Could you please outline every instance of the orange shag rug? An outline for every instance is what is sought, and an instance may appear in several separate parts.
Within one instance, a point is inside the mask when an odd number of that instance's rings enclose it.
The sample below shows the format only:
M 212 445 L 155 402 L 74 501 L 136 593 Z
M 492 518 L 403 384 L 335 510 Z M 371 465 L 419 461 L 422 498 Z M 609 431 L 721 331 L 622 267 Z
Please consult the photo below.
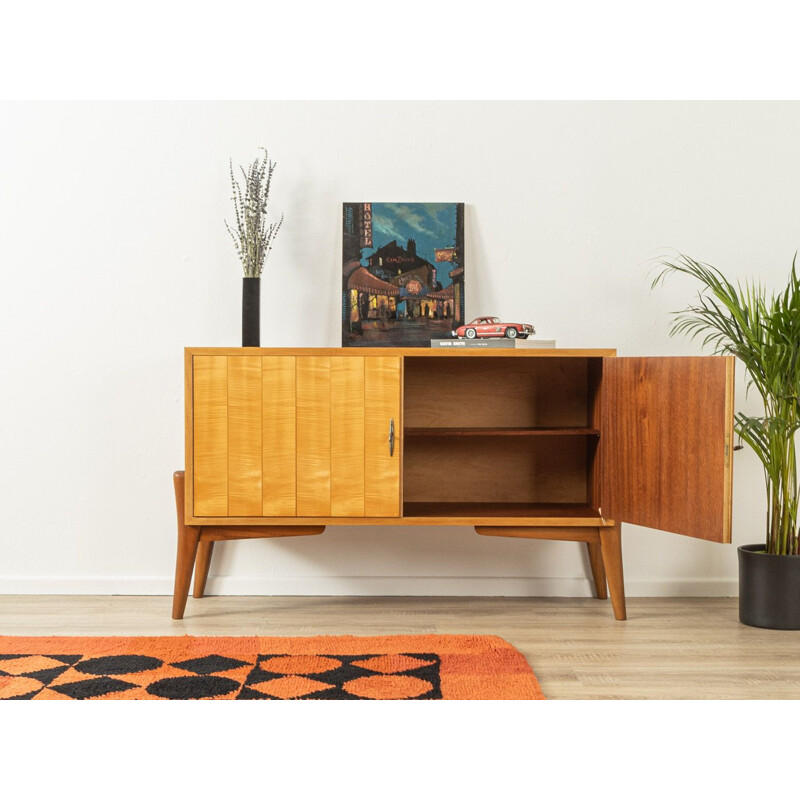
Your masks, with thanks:
M 407 635 L 371 637 L 345 636 L 291 637 L 0 637 L 0 699 L 64 700 L 69 699 L 222 699 L 226 700 L 271 699 L 513 699 L 544 699 L 535 675 L 521 653 L 500 637 L 456 635 Z

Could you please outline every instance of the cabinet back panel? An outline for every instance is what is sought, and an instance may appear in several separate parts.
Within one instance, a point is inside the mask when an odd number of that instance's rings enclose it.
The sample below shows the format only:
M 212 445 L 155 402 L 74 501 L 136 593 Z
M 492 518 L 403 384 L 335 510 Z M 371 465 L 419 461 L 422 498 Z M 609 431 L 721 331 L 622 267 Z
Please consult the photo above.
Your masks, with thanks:
M 416 436 L 406 441 L 404 459 L 404 502 L 544 503 L 587 503 L 587 443 L 584 437 L 543 437 L 534 439 L 517 437 L 432 437 Z
M 406 427 L 521 427 L 586 426 L 588 422 L 588 360 L 584 358 L 469 358 L 445 359 L 405 357 L 404 418 Z

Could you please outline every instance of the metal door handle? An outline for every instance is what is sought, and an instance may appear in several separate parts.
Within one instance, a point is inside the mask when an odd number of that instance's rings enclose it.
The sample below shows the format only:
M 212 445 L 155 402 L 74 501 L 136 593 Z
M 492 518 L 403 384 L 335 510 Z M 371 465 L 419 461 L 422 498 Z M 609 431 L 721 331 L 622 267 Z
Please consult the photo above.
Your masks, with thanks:
M 393 457 L 395 436 L 394 427 L 394 422 L 393 417 L 390 421 L 388 441 L 389 443 L 389 449 L 390 457 Z

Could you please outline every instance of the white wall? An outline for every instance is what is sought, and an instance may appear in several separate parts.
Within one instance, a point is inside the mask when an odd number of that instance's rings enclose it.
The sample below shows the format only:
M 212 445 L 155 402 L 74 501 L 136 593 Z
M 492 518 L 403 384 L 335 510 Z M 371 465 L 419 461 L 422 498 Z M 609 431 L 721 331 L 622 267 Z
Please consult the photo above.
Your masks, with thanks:
M 698 354 L 700 345 L 668 338 L 669 313 L 693 297 L 693 285 L 676 279 L 651 294 L 649 261 L 670 246 L 719 266 L 733 277 L 760 276 L 769 287 L 783 282 L 800 241 L 800 106 L 796 103 L 256 102 L 252 103 L 6 104 L 0 107 L 0 323 L 2 330 L 0 413 L 0 592 L 171 593 L 176 531 L 171 473 L 183 465 L 182 347 L 239 345 L 241 272 L 222 220 L 230 214 L 227 158 L 246 163 L 264 143 L 279 162 L 272 196 L 286 218 L 262 282 L 262 343 L 266 346 L 335 346 L 339 344 L 340 210 L 342 200 L 467 202 L 467 314 L 490 313 L 533 321 L 540 334 L 568 347 L 616 347 L 620 355 Z M 582 545 L 480 538 L 467 528 L 341 528 L 320 537 L 218 544 L 208 590 L 213 593 L 365 594 L 590 594 Z M 625 525 L 623 539 L 627 588 L 630 595 L 736 594 L 736 549 Z M 755 457 L 745 450 L 737 454 L 734 484 L 734 545 L 761 540 L 763 488 Z M 737 405 L 746 407 L 740 379 Z

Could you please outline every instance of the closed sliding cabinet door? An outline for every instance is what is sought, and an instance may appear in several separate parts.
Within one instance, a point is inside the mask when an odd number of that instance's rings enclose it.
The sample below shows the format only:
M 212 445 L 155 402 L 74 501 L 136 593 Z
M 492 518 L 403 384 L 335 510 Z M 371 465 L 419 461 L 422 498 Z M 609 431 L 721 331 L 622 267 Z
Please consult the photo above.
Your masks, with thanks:
M 192 363 L 192 424 L 193 512 L 195 517 L 267 518 L 284 517 L 397 517 L 400 513 L 400 357 L 290 355 L 194 355 Z
M 400 359 L 396 357 L 328 356 L 297 356 L 297 517 L 397 517 L 400 511 Z
M 295 358 L 288 356 L 194 356 L 192 369 L 193 387 L 193 471 L 194 515 L 198 517 L 257 517 L 294 516 L 296 512 L 296 456 Z

